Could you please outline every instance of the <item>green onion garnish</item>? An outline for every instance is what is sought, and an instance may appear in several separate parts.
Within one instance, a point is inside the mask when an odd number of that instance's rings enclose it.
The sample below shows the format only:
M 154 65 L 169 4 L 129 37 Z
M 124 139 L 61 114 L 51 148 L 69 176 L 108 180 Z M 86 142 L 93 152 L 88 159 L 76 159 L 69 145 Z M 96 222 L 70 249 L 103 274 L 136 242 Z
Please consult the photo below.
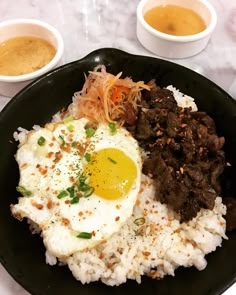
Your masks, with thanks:
M 90 239 L 92 238 L 92 234 L 87 232 L 82 232 L 76 236 L 79 238 L 88 239 Z
M 59 135 L 59 137 L 61 141 L 61 145 L 64 146 L 65 145 L 65 141 L 63 136 L 61 135 Z
M 72 121 L 73 121 L 73 115 L 72 117 L 71 115 L 63 119 L 64 124 L 66 124 Z
M 85 130 L 87 137 L 91 137 L 95 134 L 95 130 L 92 128 L 90 127 Z
M 21 186 L 17 186 L 16 188 L 17 192 L 21 193 L 23 196 L 31 196 L 32 194 L 33 193 L 25 188 L 26 187 Z
M 84 155 L 84 157 L 88 163 L 91 159 L 91 154 L 87 153 Z
M 140 226 L 144 224 L 145 222 L 145 218 L 141 217 L 142 218 L 138 218 L 134 220 L 134 224 L 137 224 L 135 225 Z
M 61 199 L 69 195 L 68 191 L 66 190 L 62 190 L 57 196 L 58 199 Z
M 67 128 L 71 133 L 74 129 L 74 125 L 71 124 L 67 126 Z
M 112 158 L 108 157 L 107 159 L 114 164 L 117 164 L 117 161 L 113 160 Z
M 45 145 L 44 144 L 46 140 L 42 135 L 41 138 L 40 136 L 37 142 L 39 146 Z
M 95 189 L 93 189 L 95 188 L 90 186 L 88 190 L 84 192 L 84 197 L 86 198 L 92 195 Z
M 114 135 L 115 134 L 117 130 L 116 123 L 114 122 L 109 122 L 108 127 L 109 127 L 112 134 Z
M 85 183 L 85 182 L 87 178 L 83 173 L 79 176 L 79 183 Z
M 74 204 L 78 203 L 80 198 L 77 196 L 73 197 L 73 198 L 70 202 L 70 204 Z
M 69 191 L 70 198 L 74 198 L 75 194 L 75 187 L 73 186 L 69 187 L 67 189 L 68 193 Z
M 71 143 L 71 147 L 76 147 L 77 143 L 76 141 L 75 141 Z
M 85 192 L 89 190 L 90 186 L 85 183 L 81 183 L 78 185 L 78 189 L 83 192 Z

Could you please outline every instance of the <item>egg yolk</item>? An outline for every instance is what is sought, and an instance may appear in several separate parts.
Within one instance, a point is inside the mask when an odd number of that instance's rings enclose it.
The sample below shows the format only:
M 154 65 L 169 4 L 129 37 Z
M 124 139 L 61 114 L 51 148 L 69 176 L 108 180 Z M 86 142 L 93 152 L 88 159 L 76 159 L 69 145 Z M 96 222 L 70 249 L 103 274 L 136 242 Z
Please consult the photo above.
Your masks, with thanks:
M 137 169 L 135 164 L 131 158 L 127 156 L 124 152 L 118 149 L 114 148 L 106 148 L 92 154 L 91 159 L 85 167 L 85 173 L 89 178 L 89 182 L 90 186 L 94 187 L 96 195 L 105 199 L 113 200 L 121 198 L 127 195 L 133 184 L 137 176 Z

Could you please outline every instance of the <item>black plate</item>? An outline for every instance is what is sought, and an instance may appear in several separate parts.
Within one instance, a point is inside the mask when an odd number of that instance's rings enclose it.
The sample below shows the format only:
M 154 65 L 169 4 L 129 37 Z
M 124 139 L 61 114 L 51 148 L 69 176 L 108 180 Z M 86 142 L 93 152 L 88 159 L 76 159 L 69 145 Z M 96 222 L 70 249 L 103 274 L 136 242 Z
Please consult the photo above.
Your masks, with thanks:
M 132 280 L 118 287 L 108 287 L 100 283 L 93 283 L 89 285 L 82 285 L 74 279 L 67 267 L 49 266 L 45 264 L 44 247 L 40 237 L 29 233 L 27 223 L 22 223 L 10 216 L 9 205 L 17 202 L 17 195 L 15 190 L 18 180 L 18 169 L 14 157 L 17 146 L 13 139 L 13 132 L 20 126 L 29 129 L 35 124 L 42 125 L 50 120 L 53 114 L 70 103 L 74 92 L 81 89 L 84 82 L 84 74 L 99 64 L 106 64 L 107 70 L 115 74 L 123 70 L 123 76 L 130 76 L 135 81 L 142 80 L 146 82 L 154 78 L 160 86 L 166 86 L 172 84 L 183 92 L 195 97 L 199 109 L 208 112 L 216 121 L 218 134 L 225 136 L 226 140 L 225 148 L 228 161 L 233 165 L 227 169 L 222 180 L 223 194 L 236 197 L 236 126 L 236 102 L 225 92 L 213 83 L 197 73 L 178 65 L 163 60 L 140 56 L 131 55 L 115 49 L 99 49 L 80 60 L 63 66 L 47 74 L 31 84 L 13 98 L 0 114 L 0 134 L 1 138 L 0 155 L 0 260 L 9 273 L 32 294 L 43 295 L 79 294 L 84 295 L 129 294 L 157 294 L 161 295 L 184 294 L 200 295 L 207 294 L 220 294 L 236 280 L 236 265 L 235 261 L 236 239 L 236 231 L 228 234 L 229 240 L 223 242 L 223 246 L 213 253 L 207 256 L 208 265 L 204 271 L 198 271 L 193 268 L 178 268 L 175 277 L 169 276 L 160 281 L 143 278 L 141 286 Z

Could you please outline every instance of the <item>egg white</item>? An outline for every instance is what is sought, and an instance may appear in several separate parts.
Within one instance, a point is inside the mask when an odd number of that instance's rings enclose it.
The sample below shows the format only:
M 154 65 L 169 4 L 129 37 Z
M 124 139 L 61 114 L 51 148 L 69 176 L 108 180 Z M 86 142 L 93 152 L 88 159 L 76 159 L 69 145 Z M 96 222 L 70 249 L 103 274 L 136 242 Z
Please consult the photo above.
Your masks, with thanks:
M 107 124 L 99 124 L 95 134 L 88 140 L 85 130 L 88 119 L 72 120 L 67 123 L 53 123 L 47 124 L 44 128 L 40 128 L 29 132 L 25 141 L 19 148 L 16 154 L 16 159 L 18 163 L 20 172 L 20 178 L 19 185 L 25 188 L 33 194 L 30 196 L 19 197 L 18 203 L 11 207 L 12 213 L 19 218 L 28 218 L 37 224 L 42 231 L 41 233 L 45 246 L 49 252 L 57 257 L 62 258 L 70 255 L 80 250 L 87 248 L 91 248 L 105 240 L 109 239 L 112 234 L 118 231 L 127 219 L 131 216 L 137 197 L 140 188 L 141 168 L 141 158 L 138 144 L 128 131 L 123 128 L 118 128 L 117 132 L 113 135 Z M 85 160 L 79 155 L 77 150 L 71 147 L 71 142 L 78 142 L 86 148 L 86 152 L 90 153 L 106 148 L 115 148 L 119 149 L 132 159 L 136 166 L 137 170 L 137 176 L 129 192 L 125 197 L 114 200 L 108 200 L 95 195 L 94 193 L 87 198 L 81 198 L 78 204 L 68 204 L 69 197 L 58 199 L 58 193 L 72 185 L 72 180 L 78 176 L 78 171 L 83 171 Z M 88 239 L 78 238 L 77 235 L 81 232 L 92 233 L 92 238 Z M 40 137 L 45 138 L 45 144 L 41 146 L 37 143 Z M 61 144 L 66 143 L 65 147 Z

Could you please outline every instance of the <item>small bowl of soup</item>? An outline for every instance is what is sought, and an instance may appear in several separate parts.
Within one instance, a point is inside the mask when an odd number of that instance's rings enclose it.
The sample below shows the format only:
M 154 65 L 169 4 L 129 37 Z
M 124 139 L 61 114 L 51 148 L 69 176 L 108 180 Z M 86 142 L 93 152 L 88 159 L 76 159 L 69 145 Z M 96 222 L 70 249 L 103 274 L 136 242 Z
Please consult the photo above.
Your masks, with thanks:
M 137 38 L 144 47 L 153 53 L 162 57 L 169 58 L 184 58 L 192 56 L 202 51 L 207 45 L 211 35 L 215 28 L 217 21 L 217 16 L 214 7 L 206 0 L 141 0 L 137 8 Z
M 0 23 L 0 95 L 11 97 L 13 96 L 28 84 L 37 78 L 61 64 L 64 50 L 64 44 L 61 34 L 52 26 L 42 21 L 31 19 L 15 19 Z

